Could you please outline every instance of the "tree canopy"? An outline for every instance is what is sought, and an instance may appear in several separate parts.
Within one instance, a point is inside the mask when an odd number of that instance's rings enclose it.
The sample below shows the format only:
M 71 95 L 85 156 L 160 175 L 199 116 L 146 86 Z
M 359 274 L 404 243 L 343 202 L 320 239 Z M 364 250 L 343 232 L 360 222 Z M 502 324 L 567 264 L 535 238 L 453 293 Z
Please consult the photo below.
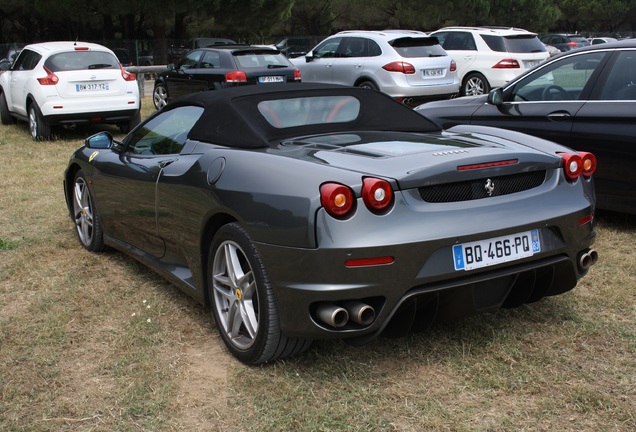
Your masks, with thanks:
M 54 2 L 39 0 L 0 0 L 0 43 L 27 43 L 51 40 L 149 40 L 156 47 L 166 46 L 168 40 L 183 40 L 196 37 L 229 37 L 243 42 L 262 43 L 280 35 L 327 35 L 343 29 L 376 29 L 397 28 L 430 31 L 449 25 L 497 25 L 524 28 L 535 32 L 564 31 L 596 32 L 611 35 L 621 32 L 631 35 L 636 29 L 636 0 L 223 0 L 141 0 L 133 2 L 126 0 L 97 1 L 93 0 L 58 0 Z

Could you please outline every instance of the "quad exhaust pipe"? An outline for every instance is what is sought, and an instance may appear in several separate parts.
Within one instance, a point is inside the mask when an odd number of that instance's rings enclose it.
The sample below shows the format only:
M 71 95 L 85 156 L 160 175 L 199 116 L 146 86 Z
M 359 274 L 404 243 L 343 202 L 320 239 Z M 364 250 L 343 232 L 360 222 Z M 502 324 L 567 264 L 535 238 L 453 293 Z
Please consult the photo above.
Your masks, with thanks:
M 590 249 L 586 252 L 580 254 L 578 261 L 579 268 L 583 271 L 587 270 L 598 261 L 598 252 L 594 249 Z
M 322 303 L 317 309 L 316 313 L 319 320 L 328 325 L 335 328 L 343 328 L 347 323 L 352 322 L 359 325 L 366 326 L 372 324 L 376 317 L 374 308 L 367 304 L 357 301 L 347 301 L 341 306 L 329 303 Z

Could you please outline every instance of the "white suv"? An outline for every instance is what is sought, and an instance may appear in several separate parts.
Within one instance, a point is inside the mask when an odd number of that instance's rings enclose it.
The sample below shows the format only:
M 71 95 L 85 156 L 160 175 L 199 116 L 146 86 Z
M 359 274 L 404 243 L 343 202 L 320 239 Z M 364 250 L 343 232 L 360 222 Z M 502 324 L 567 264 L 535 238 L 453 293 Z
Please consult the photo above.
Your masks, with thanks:
M 457 63 L 458 72 L 461 83 L 460 95 L 478 95 L 488 93 L 490 89 L 503 86 L 513 78 L 549 58 L 549 54 L 544 44 L 538 39 L 537 34 L 519 28 L 485 27 L 447 27 L 429 34 L 438 38 L 440 44 L 453 58 Z
M 428 37 L 424 32 L 402 30 L 388 30 L 384 31 L 343 31 L 331 36 L 324 40 L 305 56 L 290 60 L 300 69 L 303 82 L 319 82 L 371 88 L 381 91 L 409 105 L 415 105 L 428 100 L 449 98 L 458 94 L 459 86 L 455 62 L 439 45 L 436 39 Z
M 125 71 L 111 50 L 100 45 L 81 42 L 49 42 L 29 45 L 23 48 L 10 69 L 0 75 L 0 119 L 3 125 L 15 123 L 16 119 L 27 121 L 33 140 L 48 139 L 51 134 L 51 127 L 57 125 L 72 125 L 84 123 L 105 123 L 118 125 L 123 132 L 127 132 L 140 122 L 140 95 L 135 75 Z

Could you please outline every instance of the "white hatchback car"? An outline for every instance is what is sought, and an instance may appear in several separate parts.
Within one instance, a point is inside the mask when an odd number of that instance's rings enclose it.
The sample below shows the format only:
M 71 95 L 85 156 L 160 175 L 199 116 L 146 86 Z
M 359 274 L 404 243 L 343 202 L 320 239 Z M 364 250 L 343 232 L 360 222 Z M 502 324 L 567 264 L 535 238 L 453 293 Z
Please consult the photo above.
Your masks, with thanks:
M 424 32 L 401 30 L 386 30 L 384 31 L 343 31 L 331 36 L 324 40 L 305 56 L 291 59 L 292 63 L 300 69 L 303 82 L 319 82 L 371 88 L 381 91 L 409 105 L 415 105 L 429 100 L 450 98 L 458 94 L 459 82 L 454 61 L 440 46 L 436 39 L 428 37 Z
M 10 69 L 0 75 L 0 119 L 3 124 L 12 124 L 17 119 L 27 121 L 33 139 L 48 139 L 51 134 L 51 127 L 57 125 L 73 125 L 85 123 L 98 123 L 115 124 L 126 133 L 140 122 L 140 94 L 135 75 L 125 71 L 111 50 L 101 45 L 81 42 L 49 42 L 29 45 L 23 48 Z
M 493 88 L 500 87 L 521 73 L 538 65 L 550 56 L 545 46 L 539 39 L 536 34 L 523 29 L 496 27 L 448 27 L 429 33 L 437 38 L 442 46 L 453 58 L 457 63 L 458 72 L 461 83 L 460 95 L 479 95 L 487 93 Z

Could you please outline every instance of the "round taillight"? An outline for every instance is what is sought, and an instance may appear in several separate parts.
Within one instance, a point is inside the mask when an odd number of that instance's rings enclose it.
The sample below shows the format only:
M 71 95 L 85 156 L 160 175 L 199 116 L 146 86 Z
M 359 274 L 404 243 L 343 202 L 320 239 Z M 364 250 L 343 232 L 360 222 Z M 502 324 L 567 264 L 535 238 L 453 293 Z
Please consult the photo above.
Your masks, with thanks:
M 583 160 L 580 155 L 576 154 L 562 154 L 561 156 L 564 162 L 564 172 L 567 179 L 573 181 L 577 179 L 583 171 Z
M 374 178 L 364 178 L 363 180 L 362 197 L 365 204 L 371 211 L 378 212 L 387 210 L 393 201 L 393 191 L 389 183 L 385 180 Z
M 338 218 L 343 218 L 349 215 L 353 208 L 354 204 L 354 196 L 353 192 L 349 187 L 336 183 L 325 183 L 320 187 L 321 203 L 329 215 Z
M 578 152 L 582 159 L 582 173 L 584 177 L 588 178 L 592 176 L 596 169 L 597 165 L 596 157 L 592 153 L 586 152 Z

